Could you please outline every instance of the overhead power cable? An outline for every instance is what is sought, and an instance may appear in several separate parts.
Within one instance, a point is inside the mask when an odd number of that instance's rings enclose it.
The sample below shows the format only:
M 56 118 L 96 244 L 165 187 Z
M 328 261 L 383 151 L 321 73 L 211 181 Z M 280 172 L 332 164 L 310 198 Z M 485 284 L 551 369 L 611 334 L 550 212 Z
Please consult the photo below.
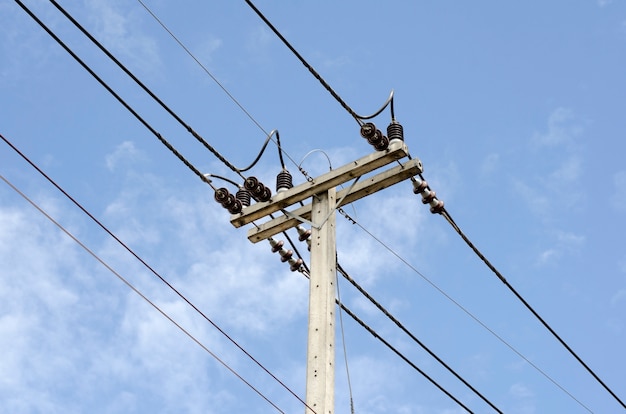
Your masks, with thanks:
M 448 222 L 464 241 L 485 264 L 494 274 L 535 317 L 552 335 L 585 369 L 625 410 L 626 405 L 616 394 L 583 360 L 557 333 L 524 298 L 505 278 L 500 272 L 479 250 L 464 233 L 451 217 L 448 211 L 444 208 L 441 214 Z
M 356 220 L 347 214 L 342 208 L 337 209 L 347 220 L 356 225 L 367 234 L 404 264 L 412 271 L 419 276 L 438 292 L 463 312 L 519 357 L 527 363 L 540 374 L 582 407 L 591 413 L 592 411 L 559 383 L 507 341 L 490 328 L 469 310 L 447 293 L 434 282 L 411 264 L 382 240 L 377 237 Z
M 374 329 L 369 326 L 347 307 L 336 298 L 335 299 L 335 303 L 344 311 L 356 322 L 374 337 L 384 344 L 388 348 L 398 356 L 412 368 L 423 376 L 427 380 L 466 411 L 469 413 L 474 413 L 470 409 L 449 391 L 430 376 L 390 343 L 377 333 Z M 305 277 L 310 278 L 307 272 L 303 272 Z
M 267 402 L 279 412 L 285 414 L 276 404 L 256 388 L 225 362 L 222 360 L 197 338 L 183 327 L 157 305 L 147 297 L 125 278 L 75 236 L 20 190 L 7 179 L 0 174 L 0 178 L 10 187 L 29 203 L 64 233 L 120 280 L 133 291 L 198 345 L 218 362 Z
M 15 0 L 18 5 L 45 31 L 68 53 L 125 108 L 143 125 L 171 152 L 186 166 L 197 176 L 204 182 L 212 186 L 209 180 L 181 154 L 157 131 L 144 119 L 118 94 L 100 77 L 44 23 L 26 6 L 19 0 Z
M 337 269 L 342 275 L 349 282 L 379 310 L 399 328 L 449 372 L 454 376 L 486 403 L 497 412 L 501 414 L 503 413 L 498 407 L 476 389 L 466 380 L 429 348 L 410 331 L 396 318 L 386 309 L 371 295 L 352 278 L 338 262 Z
M 252 122 L 266 136 L 266 140 L 256 160 L 248 167 L 239 169 L 240 172 L 245 172 L 254 166 L 262 154 L 265 148 L 270 140 L 277 146 L 281 164 L 284 170 L 285 166 L 283 159 L 283 153 L 296 166 L 295 161 L 281 145 L 278 131 L 274 130 L 268 133 L 256 119 L 252 115 L 217 78 L 191 51 L 174 33 L 156 13 L 142 0 L 136 0 L 147 12 L 168 34 L 185 52 L 195 63 L 199 65 L 202 69 L 234 103 Z M 273 139 L 273 135 L 276 135 L 276 140 Z
M 350 410 L 351 414 L 355 414 L 352 388 L 349 365 L 348 362 L 347 348 L 345 336 L 345 332 L 343 318 L 343 309 L 340 307 L 339 315 L 340 329 L 344 358 L 346 374 L 348 388 L 349 394 Z M 337 303 L 341 305 L 341 299 L 340 286 L 337 274 L 335 271 L 335 283 L 337 295 Z
M 167 105 L 153 92 L 142 82 L 89 32 L 72 16 L 61 6 L 54 0 L 49 0 L 64 16 L 104 53 L 138 85 L 181 125 L 199 142 L 225 165 L 234 172 L 245 178 L 241 175 L 240 171 L 202 137 L 198 133 Z
M 210 318 L 152 267 L 114 233 L 77 201 L 41 169 L 6 138 L 0 133 L 0 138 L 22 158 L 60 192 L 112 238 L 122 247 L 134 257 L 147 269 L 204 319 L 216 329 L 230 342 L 282 387 L 298 400 L 306 406 L 306 402 L 274 374 L 252 355 Z
M 204 71 L 222 90 L 242 111 L 247 116 L 266 136 L 270 135 L 251 114 L 227 89 L 190 50 L 170 29 L 142 0 L 137 0 L 140 4 L 152 17 L 174 40 Z
M 246 4 L 251 8 L 272 31 L 296 57 L 322 85 L 343 108 L 356 120 L 359 125 L 363 125 L 363 120 L 371 119 L 379 114 L 391 103 L 392 117 L 393 119 L 393 91 L 388 100 L 378 111 L 371 115 L 363 116 L 356 113 L 332 88 L 323 78 L 290 43 L 262 12 L 249 0 L 245 0 Z

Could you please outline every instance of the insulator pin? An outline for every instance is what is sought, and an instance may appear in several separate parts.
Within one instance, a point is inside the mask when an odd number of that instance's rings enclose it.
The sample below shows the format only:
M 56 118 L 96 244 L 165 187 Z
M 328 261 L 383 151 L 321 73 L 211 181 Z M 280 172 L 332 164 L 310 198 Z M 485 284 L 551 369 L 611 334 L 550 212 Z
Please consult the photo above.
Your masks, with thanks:
M 251 192 L 252 197 L 261 202 L 268 201 L 271 197 L 271 190 L 265 186 L 255 177 L 247 177 L 244 182 L 244 188 Z
M 429 204 L 431 205 L 430 212 L 434 214 L 439 214 L 443 211 L 444 207 L 444 202 L 441 200 L 435 199 Z
M 237 214 L 241 212 L 243 207 L 242 203 L 224 187 L 215 190 L 214 199 L 218 202 L 232 214 Z
M 423 204 L 429 204 L 431 213 L 436 214 L 441 214 L 444 210 L 444 202 L 436 198 L 436 192 L 428 188 L 428 183 L 424 180 L 420 180 L 412 177 L 413 187 L 414 187 L 413 192 L 416 194 L 421 194 Z
M 282 241 L 276 241 L 272 239 L 270 239 L 270 243 L 272 247 L 272 252 L 275 253 L 281 250 L 284 244 L 284 242 Z
M 420 194 L 426 190 L 428 186 L 428 183 L 424 180 L 425 181 L 415 179 L 414 181 L 413 179 L 413 185 L 414 189 L 413 190 L 414 194 Z
M 251 205 L 251 192 L 244 188 L 240 188 L 237 192 L 236 194 L 236 198 L 241 202 L 242 206 L 247 207 Z
M 366 123 L 361 126 L 360 133 L 363 138 L 367 139 L 368 143 L 373 146 L 377 151 L 382 151 L 388 148 L 389 143 L 389 139 L 378 129 L 376 127 L 373 123 Z
M 429 190 L 424 190 L 424 192 L 422 192 L 422 200 L 423 204 L 428 204 L 433 201 L 436 197 L 436 195 L 435 191 Z
M 290 268 L 291 271 L 294 272 L 299 270 L 303 264 L 303 260 L 298 258 L 299 259 L 291 259 L 289 260 Z
M 297 259 L 293 258 L 293 251 L 284 249 L 284 241 L 277 241 L 270 237 L 269 239 L 268 239 L 272 248 L 272 252 L 276 253 L 277 251 L 281 257 L 281 262 L 290 264 L 290 271 L 299 271 L 303 264 L 303 260 L 299 258 Z
M 292 258 L 293 254 L 293 251 L 291 250 L 281 249 L 279 252 L 281 259 L 280 259 L 283 263 L 288 261 Z
M 284 168 L 281 172 L 279 172 L 276 178 L 276 193 L 280 192 L 285 191 L 293 187 L 293 179 L 291 174 Z
M 403 128 L 401 124 L 394 120 L 388 125 L 387 130 L 387 135 L 389 139 L 390 143 L 396 140 L 404 141 L 403 130 Z
M 377 129 L 373 123 L 366 123 L 361 126 L 360 133 L 362 137 L 369 140 L 370 138 L 374 136 Z
M 214 197 L 217 202 L 221 204 L 222 203 L 227 200 L 228 196 L 230 195 L 229 191 L 225 188 L 221 187 L 223 188 L 218 188 L 215 192 Z
M 300 225 L 299 224 L 296 228 L 299 235 L 299 241 L 304 241 L 310 238 L 311 234 L 311 230 L 310 229 L 306 229 Z

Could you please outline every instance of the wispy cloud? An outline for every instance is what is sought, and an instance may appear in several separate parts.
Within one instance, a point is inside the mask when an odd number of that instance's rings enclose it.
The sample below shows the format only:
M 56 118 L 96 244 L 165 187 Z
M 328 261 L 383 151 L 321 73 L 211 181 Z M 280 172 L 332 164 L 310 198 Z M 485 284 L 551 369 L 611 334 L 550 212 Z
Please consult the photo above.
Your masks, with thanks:
M 574 112 L 570 108 L 559 107 L 552 112 L 548 119 L 547 130 L 543 132 L 536 132 L 533 137 L 533 141 L 540 146 L 546 146 L 550 147 L 569 143 L 582 133 L 582 128 L 579 124 L 575 122 Z
M 557 260 L 566 254 L 574 254 L 582 248 L 585 242 L 585 237 L 571 232 L 557 231 L 552 235 L 552 246 L 540 253 L 538 262 L 541 266 Z
M 132 141 L 125 141 L 117 146 L 116 149 L 105 157 L 105 162 L 107 167 L 110 171 L 114 171 L 118 164 L 124 162 L 134 162 L 138 159 L 143 157 L 142 156 L 135 146 Z
M 90 18 L 96 26 L 96 35 L 104 45 L 111 49 L 114 54 L 118 54 L 129 60 L 134 67 L 149 73 L 154 72 L 154 68 L 160 66 L 160 58 L 157 43 L 149 36 L 141 31 L 140 21 L 128 10 L 122 10 L 122 6 L 114 2 L 102 0 L 87 0 L 86 4 L 90 12 Z
M 253 31 L 248 36 L 246 47 L 254 60 L 263 63 L 270 62 L 269 49 L 272 43 L 272 33 L 264 26 L 259 25 L 255 27 Z
M 531 145 L 535 147 L 535 157 L 540 160 L 546 159 L 545 167 L 538 163 L 534 167 L 536 173 L 533 179 L 516 180 L 515 186 L 534 212 L 545 220 L 551 219 L 554 215 L 555 206 L 572 208 L 580 201 L 582 194 L 578 182 L 583 170 L 584 161 L 580 153 L 580 145 L 577 141 L 584 130 L 570 109 L 558 107 L 550 115 L 547 122 L 546 132 L 536 132 L 531 139 Z

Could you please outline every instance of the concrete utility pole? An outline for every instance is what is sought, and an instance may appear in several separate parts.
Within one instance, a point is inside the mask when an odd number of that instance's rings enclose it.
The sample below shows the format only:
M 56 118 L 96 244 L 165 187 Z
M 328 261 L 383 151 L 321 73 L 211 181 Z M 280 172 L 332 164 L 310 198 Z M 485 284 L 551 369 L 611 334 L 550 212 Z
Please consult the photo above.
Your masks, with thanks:
M 236 227 L 240 227 L 279 211 L 285 214 L 252 228 L 248 233 L 248 238 L 254 243 L 261 241 L 301 223 L 311 224 L 311 253 L 306 388 L 306 405 L 305 414 L 334 414 L 335 333 L 336 255 L 336 209 L 422 172 L 421 162 L 417 159 L 409 160 L 403 164 L 398 161 L 408 155 L 408 149 L 401 140 L 391 141 L 388 149 L 373 153 L 288 190 L 276 194 L 267 202 L 253 204 L 231 218 L 231 223 Z M 365 175 L 397 160 L 399 165 L 365 179 Z M 287 212 L 291 206 L 309 198 L 312 202 Z M 336 186 L 355 180 L 348 188 L 337 191 Z

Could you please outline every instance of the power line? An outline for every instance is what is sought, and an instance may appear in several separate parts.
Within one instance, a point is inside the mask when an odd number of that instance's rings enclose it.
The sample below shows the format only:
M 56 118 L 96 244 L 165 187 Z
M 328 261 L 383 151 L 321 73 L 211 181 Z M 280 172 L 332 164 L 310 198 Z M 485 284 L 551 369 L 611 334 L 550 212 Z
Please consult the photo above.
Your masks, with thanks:
M 351 414 L 355 414 L 354 407 L 353 394 L 348 361 L 346 341 L 345 338 L 345 332 L 343 320 L 343 310 L 340 306 L 339 315 L 340 329 L 345 366 L 347 382 L 349 392 L 350 408 Z M 339 280 L 337 275 L 335 275 L 335 280 L 337 295 L 337 301 L 340 305 L 341 301 L 341 297 Z
M 440 212 L 469 246 L 523 304 L 566 349 L 587 371 L 622 407 L 626 409 L 626 405 L 600 378 L 571 348 L 527 302 L 506 280 L 497 270 L 480 252 L 462 232 L 452 219 L 444 208 Z M 357 115 L 330 86 L 301 55 L 286 39 L 277 29 L 250 0 L 245 0 L 246 4 L 251 8 L 311 73 L 341 105 L 348 112 L 361 124 L 361 119 L 368 119 L 375 116 L 382 111 L 382 109 L 372 116 L 368 117 L 364 117 Z
M 416 343 L 440 364 L 449 372 L 454 376 L 486 403 L 497 412 L 502 414 L 502 411 L 461 376 L 435 353 L 429 348 L 410 331 L 396 318 L 351 277 L 340 264 L 337 264 L 337 269 L 343 276 L 349 282 L 379 310 Z
M 208 69 L 190 50 L 168 27 L 142 0 L 137 0 L 141 5 L 152 17 L 174 40 L 204 71 L 222 90 L 244 113 L 266 136 L 269 135 L 261 125 L 251 114 L 227 89 Z
M 379 238 L 377 237 L 357 221 L 348 215 L 341 207 L 338 211 L 352 223 L 356 225 L 388 251 L 442 295 L 462 311 L 518 356 L 527 363 L 534 369 L 587 411 L 591 413 L 592 411 L 572 394 L 554 379 L 508 342 L 489 327 L 460 303 L 448 294 L 434 282 L 412 265 L 404 258 Z
M 465 242 L 485 264 L 498 278 L 519 300 L 535 317 L 553 336 L 586 370 L 622 407 L 626 409 L 626 405 L 601 379 L 556 332 L 521 295 L 504 277 L 497 269 L 478 249 L 464 233 L 453 220 L 448 211 L 444 208 L 442 215 Z
M 383 343 L 388 348 L 398 356 L 405 362 L 424 377 L 427 380 L 469 413 L 474 413 L 472 411 L 450 392 L 420 368 L 401 352 L 381 336 L 372 328 L 368 325 L 353 312 L 336 298 L 334 302 L 356 322 L 374 337 Z M 309 279 L 308 273 L 302 273 Z
M 197 64 L 201 67 L 201 68 L 218 86 L 239 109 L 247 116 L 258 129 L 266 135 L 266 140 L 257 158 L 252 164 L 252 166 L 256 163 L 262 154 L 265 147 L 270 140 L 277 146 L 282 167 L 285 168 L 283 157 L 283 153 L 296 166 L 295 161 L 285 149 L 281 146 L 278 131 L 274 130 L 268 133 L 263 127 L 243 105 L 224 85 L 191 51 L 174 33 L 156 13 L 142 0 L 137 0 L 140 4 L 147 12 L 151 16 L 185 52 Z M 240 172 L 244 172 L 252 167 L 239 169 Z M 275 133 L 276 139 L 272 139 Z
M 34 20 L 87 71 L 132 114 L 147 128 L 196 175 L 203 181 L 215 189 L 208 178 L 196 168 L 185 158 L 146 121 L 127 103 L 75 53 L 49 28 L 26 6 L 19 0 L 15 0 L 22 9 Z M 306 406 L 306 402 L 304 401 L 265 367 L 235 342 L 233 341 L 236 346 L 263 369 L 267 373 L 287 390 L 295 397 Z M 237 169 L 214 150 L 216 156 L 230 167 L 236 170 Z M 69 19 L 75 22 L 54 0 L 51 0 Z M 183 297 L 190 305 L 199 312 L 211 323 L 214 324 L 190 302 Z M 197 138 L 201 139 L 189 126 L 188 130 Z M 132 73 L 128 72 L 129 75 L 139 83 L 143 85 Z M 148 90 L 147 92 L 161 103 L 159 99 Z M 218 327 L 214 326 L 230 339 L 230 337 Z M 172 112 L 163 104 L 174 117 L 180 119 Z M 107 51 L 106 53 L 113 59 L 117 60 Z M 112 235 L 119 243 L 119 239 Z M 170 286 L 177 294 L 178 292 Z M 163 282 L 169 285 L 164 279 Z M 95 39 L 89 35 L 96 43 Z M 93 218 L 89 213 L 88 215 Z
M 50 221 L 95 259 L 103 265 L 107 269 L 151 306 L 160 313 L 186 335 L 197 344 L 217 361 L 232 373 L 277 410 L 281 413 L 285 414 L 278 406 L 251 384 L 225 362 L 221 359 L 199 340 L 177 322 L 157 305 L 148 298 L 132 284 L 95 253 L 38 205 L 33 201 L 1 174 L 0 179 L 1 179 Z
M 167 112 L 195 138 L 199 142 L 215 156 L 226 166 L 234 172 L 243 177 L 238 169 L 196 132 L 193 129 L 190 125 L 186 123 L 154 93 L 142 82 L 108 50 L 96 39 L 72 16 L 54 0 L 49 0 L 67 19 L 87 37 L 121 69 L 134 81 Z
M 146 268 L 204 319 L 209 323 L 259 367 L 293 396 L 306 406 L 306 403 L 290 388 L 246 350 L 211 319 L 152 267 L 93 215 L 51 178 L 6 138 L 0 133 L 0 138 L 8 145 L 50 183 L 111 237 L 121 246 L 133 256 Z
M 19 0 L 15 0 L 18 5 L 45 31 L 69 54 L 125 108 L 143 125 L 167 148 L 186 166 L 197 176 L 204 182 L 212 186 L 209 180 L 181 154 L 157 131 L 144 119 L 118 94 L 100 77 L 75 53 L 47 26 L 26 6 Z
M 51 0 L 52 3 L 86 35 L 103 50 L 106 54 L 123 68 L 123 70 L 137 82 L 158 102 L 172 115 L 181 123 L 188 129 L 188 131 L 192 133 L 196 138 L 201 139 L 190 127 L 183 123 L 181 119 L 159 100 L 159 98 L 155 95 L 148 89 L 131 73 L 125 69 L 121 63 L 116 59 L 105 49 L 87 32 L 73 18 L 53 0 Z M 156 133 L 147 122 L 143 121 L 143 119 L 139 117 L 137 113 L 131 108 L 107 85 L 90 69 L 79 59 L 77 55 L 72 52 L 68 47 L 66 47 L 64 43 L 60 41 L 60 39 L 50 30 L 35 16 L 18 0 L 16 2 L 25 9 L 32 18 L 37 22 L 58 42 L 77 60 L 89 71 L 89 73 L 96 77 L 100 82 L 109 92 L 113 93 L 116 98 L 140 120 L 146 126 L 152 131 L 154 131 L 156 136 L 160 138 L 160 134 Z M 216 156 L 232 169 L 236 171 L 236 167 L 233 166 L 218 153 L 212 151 Z M 193 169 L 195 168 L 180 156 L 179 155 L 180 160 L 185 162 L 187 166 Z M 171 150 L 175 151 L 171 145 L 166 145 L 169 143 L 161 141 Z M 105 227 L 104 229 L 119 242 L 119 239 L 109 232 Z M 178 293 L 170 284 L 163 280 L 171 289 Z M 196 170 L 194 171 L 197 175 L 201 177 L 205 177 Z M 195 310 L 199 312 L 199 310 L 188 301 L 187 302 L 193 306 Z M 93 218 L 90 214 L 83 209 L 89 216 Z M 204 179 L 205 182 L 208 182 L 208 180 Z M 462 404 L 460 405 L 467 408 Z M 175 154 L 179 154 L 176 151 Z M 95 221 L 100 224 L 97 220 Z M 82 210 L 82 206 L 78 205 L 80 206 Z M 455 399 L 455 401 L 460 402 Z M 144 264 L 146 263 L 142 261 Z
M 246 3 L 261 19 L 284 44 L 322 85 L 343 108 L 356 120 L 359 125 L 363 124 L 362 120 L 370 119 L 380 114 L 390 103 L 392 110 L 392 119 L 393 117 L 393 91 L 385 104 L 378 111 L 371 115 L 363 116 L 356 113 L 332 88 L 323 78 L 302 56 L 279 31 L 250 0 L 245 0 Z

